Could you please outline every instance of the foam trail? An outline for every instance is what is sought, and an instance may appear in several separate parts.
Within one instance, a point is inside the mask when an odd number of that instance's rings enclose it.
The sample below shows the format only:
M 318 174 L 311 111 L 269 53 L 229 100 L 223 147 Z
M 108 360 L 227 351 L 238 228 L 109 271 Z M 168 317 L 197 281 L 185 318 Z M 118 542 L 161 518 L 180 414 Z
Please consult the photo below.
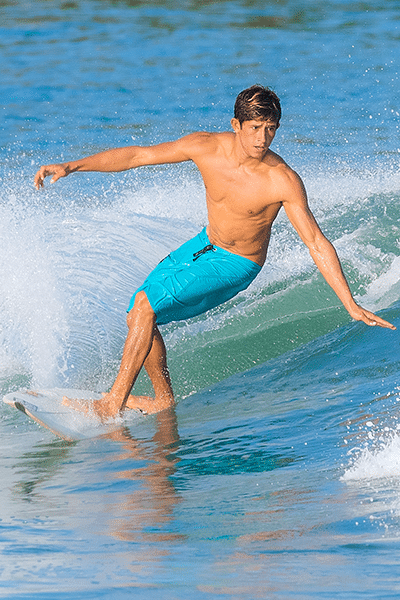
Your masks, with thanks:
M 111 175 L 109 187 L 97 186 L 97 176 L 74 177 L 54 186 L 47 186 L 42 194 L 22 188 L 18 196 L 2 191 L 0 230 L 2 245 L 0 265 L 4 275 L 0 283 L 1 357 L 1 377 L 7 379 L 12 374 L 23 374 L 40 387 L 84 387 L 104 391 L 115 377 L 126 332 L 125 311 L 131 295 L 147 274 L 166 254 L 199 231 L 206 223 L 204 190 L 195 170 L 187 165 L 174 165 L 171 174 L 165 169 L 127 173 L 116 185 Z M 194 378 L 193 368 L 199 372 L 198 388 L 207 384 L 211 369 L 216 380 L 259 363 L 323 334 L 346 321 L 347 316 L 335 295 L 318 274 L 308 252 L 282 211 L 274 227 L 267 264 L 252 285 L 235 299 L 207 315 L 185 323 L 173 324 L 163 330 L 172 362 L 179 374 L 189 352 L 197 355 L 194 367 L 184 376 L 184 389 Z M 372 180 L 352 193 L 332 195 L 332 175 L 318 173 L 307 176 L 311 204 L 325 233 L 336 245 L 357 298 L 373 307 L 385 308 L 400 297 L 398 246 L 393 232 L 398 230 L 397 212 L 389 206 L 387 197 L 377 194 Z M 387 193 L 397 188 L 398 180 L 389 173 L 385 180 Z M 363 199 L 359 193 L 371 193 Z M 360 221 L 361 213 L 369 218 Z
M 55 383 L 60 355 L 60 348 L 64 344 L 68 329 L 67 321 L 61 300 L 60 290 L 53 261 L 52 252 L 43 239 L 43 215 L 34 216 L 17 211 L 11 206 L 1 206 L 0 233 L 2 241 L 2 252 L 0 258 L 2 277 L 0 283 L 0 306 L 2 325 L 1 335 L 2 339 L 1 346 L 5 361 L 4 366 L 6 370 L 11 364 L 21 372 L 31 373 L 34 381 L 39 381 L 49 386 Z
M 400 477 L 400 435 L 394 434 L 389 441 L 381 442 L 380 446 L 375 449 L 365 448 L 361 450 L 359 455 L 354 461 L 352 465 L 348 467 L 342 477 L 343 481 L 365 481 L 384 478 Z
M 400 296 L 400 257 L 395 257 L 388 270 L 371 282 L 367 288 L 367 296 L 374 304 L 375 310 L 385 308 L 397 300 Z

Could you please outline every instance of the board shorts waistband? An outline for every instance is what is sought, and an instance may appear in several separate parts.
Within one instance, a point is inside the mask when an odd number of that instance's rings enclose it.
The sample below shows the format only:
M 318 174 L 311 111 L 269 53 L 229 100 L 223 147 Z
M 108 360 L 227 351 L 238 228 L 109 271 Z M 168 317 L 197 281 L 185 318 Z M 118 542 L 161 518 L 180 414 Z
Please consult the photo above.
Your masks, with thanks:
M 248 287 L 261 270 L 261 266 L 253 261 L 214 245 L 210 242 L 205 227 L 200 233 L 164 258 L 149 275 L 132 297 L 128 309 L 128 313 L 133 307 L 136 295 L 140 291 L 144 291 L 156 316 L 157 324 L 161 325 L 174 321 L 185 320 L 203 313 L 227 301 Z

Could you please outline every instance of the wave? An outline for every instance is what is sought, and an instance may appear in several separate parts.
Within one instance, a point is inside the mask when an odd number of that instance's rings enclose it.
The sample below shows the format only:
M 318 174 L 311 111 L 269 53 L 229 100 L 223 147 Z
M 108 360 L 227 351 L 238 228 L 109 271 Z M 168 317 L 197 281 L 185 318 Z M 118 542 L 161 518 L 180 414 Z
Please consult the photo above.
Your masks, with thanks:
M 23 384 L 44 387 L 91 387 L 101 392 L 110 386 L 115 376 L 126 331 L 125 313 L 131 294 L 153 267 L 169 252 L 198 231 L 206 222 L 204 192 L 196 170 L 184 164 L 168 170 L 163 168 L 136 171 L 118 178 L 94 175 L 71 178 L 39 193 L 22 183 L 18 194 L 5 187 L 0 200 L 1 269 L 0 316 L 2 327 L 0 338 L 0 378 L 3 393 Z M 185 396 L 215 382 L 281 355 L 348 322 L 348 315 L 316 270 L 305 246 L 300 242 L 285 215 L 281 213 L 275 225 L 267 263 L 256 281 L 235 299 L 207 314 L 183 323 L 173 323 L 163 328 L 169 352 L 169 360 L 178 395 Z M 310 193 L 310 203 L 322 228 L 337 248 L 353 291 L 364 305 L 375 310 L 387 308 L 400 297 L 400 266 L 398 254 L 399 176 L 392 170 L 368 175 L 355 172 L 310 172 L 303 175 Z M 148 385 L 144 378 L 138 382 L 139 387 Z
M 389 442 L 387 439 L 390 430 L 387 426 L 384 431 L 379 435 L 379 448 L 369 448 L 357 449 L 357 458 L 353 457 L 341 480 L 348 482 L 361 481 L 367 482 L 373 480 L 398 478 L 400 475 L 400 438 L 399 434 L 394 435 L 392 430 Z M 373 423 L 368 420 L 367 427 L 373 427 Z M 400 426 L 396 426 L 398 430 Z

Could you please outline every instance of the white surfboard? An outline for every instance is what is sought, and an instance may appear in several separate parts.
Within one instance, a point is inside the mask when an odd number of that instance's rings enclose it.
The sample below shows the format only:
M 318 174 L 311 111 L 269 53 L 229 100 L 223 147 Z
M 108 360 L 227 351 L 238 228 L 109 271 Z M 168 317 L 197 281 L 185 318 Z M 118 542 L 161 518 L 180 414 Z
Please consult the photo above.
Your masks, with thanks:
M 3 397 L 3 401 L 7 404 L 16 408 L 38 423 L 65 440 L 72 441 L 99 436 L 121 427 L 122 419 L 117 419 L 103 424 L 98 417 L 90 412 L 82 412 L 62 404 L 63 397 L 87 401 L 90 407 L 90 400 L 100 399 L 102 394 L 75 389 L 66 389 L 56 388 L 51 390 L 25 391 L 12 392 Z

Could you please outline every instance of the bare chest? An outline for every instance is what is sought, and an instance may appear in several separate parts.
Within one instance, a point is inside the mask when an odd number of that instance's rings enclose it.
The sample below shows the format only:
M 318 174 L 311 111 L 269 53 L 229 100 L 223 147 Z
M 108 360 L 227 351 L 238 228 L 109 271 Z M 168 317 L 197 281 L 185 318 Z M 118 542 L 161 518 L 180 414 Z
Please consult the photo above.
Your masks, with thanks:
M 210 177 L 204 179 L 207 195 L 207 200 L 209 207 L 218 210 L 227 210 L 236 214 L 251 215 L 258 215 L 268 210 L 268 207 L 274 204 L 278 201 L 273 189 L 265 177 L 252 176 L 242 173 L 219 172 Z

